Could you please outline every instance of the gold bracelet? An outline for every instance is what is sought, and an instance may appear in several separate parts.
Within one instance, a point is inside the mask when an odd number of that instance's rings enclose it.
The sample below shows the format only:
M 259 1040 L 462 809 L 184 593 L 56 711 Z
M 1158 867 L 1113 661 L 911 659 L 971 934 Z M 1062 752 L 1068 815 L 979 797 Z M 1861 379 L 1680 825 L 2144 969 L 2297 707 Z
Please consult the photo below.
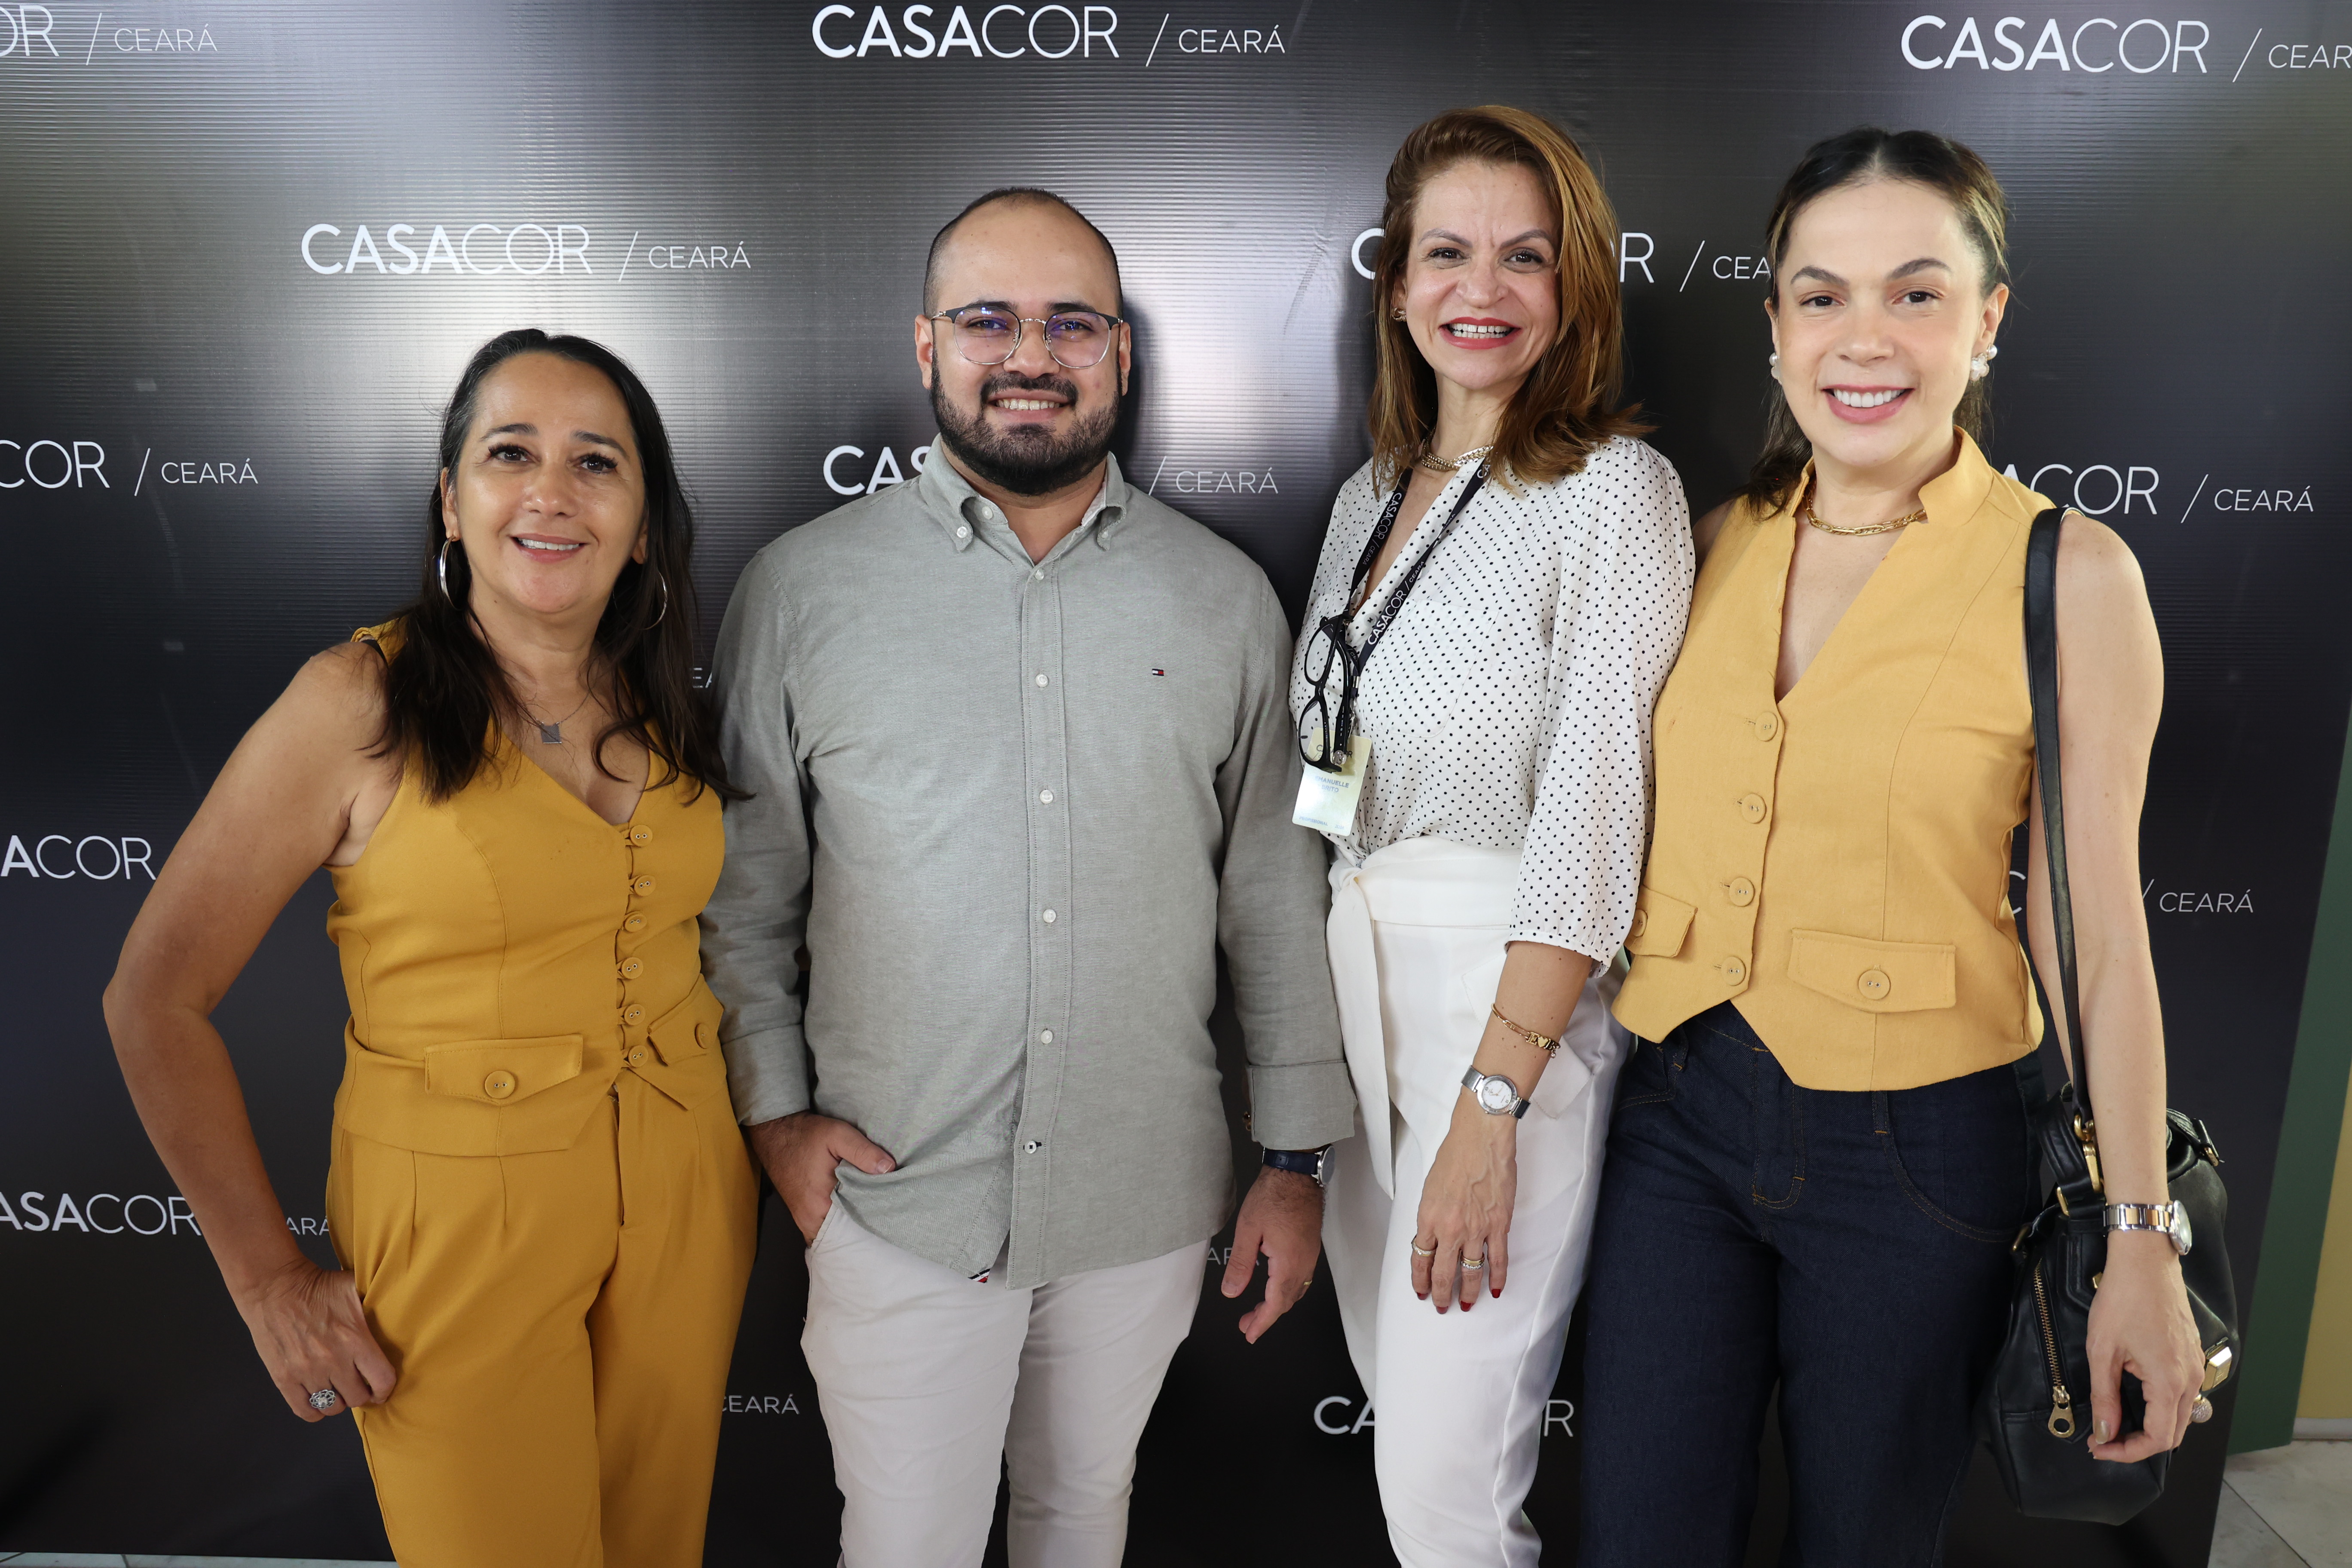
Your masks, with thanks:
M 1529 1045 L 1548 1054 L 1555 1054 L 1561 1042 L 1556 1037 L 1546 1036 L 1515 1022 L 1501 1013 L 1497 1004 L 1490 1006 L 1493 1017 L 1521 1037 Z

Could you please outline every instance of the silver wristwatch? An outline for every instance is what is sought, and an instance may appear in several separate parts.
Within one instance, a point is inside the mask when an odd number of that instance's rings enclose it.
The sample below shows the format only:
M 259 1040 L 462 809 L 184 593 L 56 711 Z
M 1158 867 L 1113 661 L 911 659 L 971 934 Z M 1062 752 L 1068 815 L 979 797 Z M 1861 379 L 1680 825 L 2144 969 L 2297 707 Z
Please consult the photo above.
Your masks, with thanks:
M 1514 1082 L 1506 1076 L 1483 1074 L 1472 1066 L 1461 1080 L 1463 1087 L 1470 1090 L 1480 1110 L 1491 1115 L 1509 1115 L 1515 1118 L 1523 1117 L 1532 1102 L 1521 1097 Z
M 2184 1205 L 2176 1201 L 2159 1205 L 2115 1204 L 2106 1205 L 2103 1211 L 2105 1229 L 2110 1232 L 2120 1230 L 2141 1230 L 2160 1232 L 2168 1236 L 2179 1255 L 2187 1256 L 2193 1244 L 2192 1226 Z

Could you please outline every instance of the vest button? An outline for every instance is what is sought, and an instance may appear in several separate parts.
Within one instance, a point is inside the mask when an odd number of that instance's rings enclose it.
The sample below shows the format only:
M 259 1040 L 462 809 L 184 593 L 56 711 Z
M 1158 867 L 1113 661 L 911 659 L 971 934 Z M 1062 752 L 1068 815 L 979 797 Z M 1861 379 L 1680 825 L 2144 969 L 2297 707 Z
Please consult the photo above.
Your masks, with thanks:
M 1751 824 L 1762 823 L 1767 810 L 1766 803 L 1759 795 L 1751 793 L 1739 799 L 1738 809 L 1744 820 Z
M 634 979 L 642 974 L 644 966 L 641 960 L 632 957 L 622 963 L 619 967 L 619 974 L 625 979 Z
M 1739 878 L 1727 884 L 1726 889 L 1728 901 L 1735 906 L 1745 907 L 1752 902 L 1756 890 L 1753 883 L 1748 879 Z
M 649 1058 L 646 1047 L 638 1047 L 627 1053 L 625 1059 L 628 1065 L 634 1068 L 643 1066 Z
M 623 923 L 625 930 L 632 932 L 641 931 L 646 926 L 645 917 L 640 914 L 630 914 Z
M 1864 997 L 1874 1000 L 1882 1000 L 1891 993 L 1891 980 L 1885 972 L 1874 968 L 1863 973 L 1858 981 L 1858 989 Z
M 1637 909 L 1633 916 L 1629 931 L 1629 937 L 1639 937 L 1645 932 L 1648 923 L 1647 910 Z
M 655 879 L 650 876 L 641 876 L 634 879 L 631 885 L 632 892 L 640 897 L 652 895 L 656 886 Z
M 645 1018 L 645 1009 L 641 1006 L 633 1005 L 625 1010 L 622 1016 L 625 1025 L 635 1026 L 643 1022 Z
M 1747 975 L 1746 964 L 1739 957 L 1734 955 L 1726 958 L 1719 967 L 1727 984 L 1735 986 L 1742 984 Z
M 512 1096 L 517 1089 L 516 1079 L 510 1072 L 501 1069 L 491 1072 L 486 1077 L 483 1087 L 485 1095 L 493 1100 L 502 1100 Z
M 1776 714 L 1766 712 L 1759 717 L 1754 723 L 1755 731 L 1759 741 L 1770 742 L 1778 732 L 1778 721 Z
M 631 827 L 626 836 L 631 843 L 639 846 L 648 844 L 653 837 L 650 828 L 642 825 Z

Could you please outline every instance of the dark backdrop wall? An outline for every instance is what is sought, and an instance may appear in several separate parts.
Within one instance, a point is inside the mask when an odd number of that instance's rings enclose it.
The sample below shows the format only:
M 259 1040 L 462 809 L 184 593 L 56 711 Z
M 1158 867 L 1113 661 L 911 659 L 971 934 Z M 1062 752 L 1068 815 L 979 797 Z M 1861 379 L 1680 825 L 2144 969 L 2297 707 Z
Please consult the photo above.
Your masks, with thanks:
M 1600 164 L 1619 210 L 1633 384 L 1698 508 L 1722 498 L 1755 447 L 1766 377 L 1759 227 L 1777 181 L 1812 140 L 1865 121 L 1953 132 L 1990 158 L 2014 198 L 2016 287 L 1998 374 L 1993 461 L 2116 526 L 2140 554 L 2165 639 L 2169 689 L 2146 817 L 2146 900 L 2168 1008 L 2175 1099 L 2207 1117 L 2230 1161 L 2239 1277 L 2252 1279 L 2352 679 L 2338 605 L 2347 566 L 2352 7 L 2168 0 L 2150 14 L 2039 0 L 2021 17 L 1951 4 L 1395 4 L 835 5 L 5 3 L 0 25 L 0 519 L 10 586 L 0 646 L 12 713 L 0 796 L 0 946 L 16 980 L 0 1112 L 0 1549 L 387 1556 L 350 1424 L 305 1428 L 283 1412 L 117 1079 L 96 1004 L 126 923 L 230 747 L 307 654 L 383 616 L 416 583 L 436 409 L 474 344 L 520 322 L 593 334 L 633 360 L 663 402 L 701 510 L 698 582 L 711 622 L 751 551 L 845 498 L 913 474 L 930 434 L 908 345 L 924 247 L 936 225 L 984 187 L 1037 182 L 1074 198 L 1121 247 L 1142 365 L 1120 449 L 1133 479 L 1235 540 L 1297 607 L 1336 485 L 1366 454 L 1368 249 L 1385 163 L 1406 129 L 1445 106 L 1505 100 L 1555 116 Z M 1324 1289 L 1254 1351 L 1212 1291 L 1144 1441 L 1130 1563 L 1386 1562 L 1369 1462 L 1372 1429 Z M 799 1358 L 800 1249 L 772 1206 L 729 1395 L 711 1562 L 829 1563 L 837 1503 L 808 1374 Z M 319 881 L 296 900 L 221 1012 L 291 1224 L 317 1256 L 341 1002 Z M 2202 1563 L 2228 1423 L 2227 1394 L 2155 1511 L 2123 1531 L 2021 1522 L 1979 1475 L 1958 1525 L 1958 1563 Z M 1571 1371 L 1554 1402 L 1533 1510 L 1555 1543 L 1572 1536 L 1577 1385 Z

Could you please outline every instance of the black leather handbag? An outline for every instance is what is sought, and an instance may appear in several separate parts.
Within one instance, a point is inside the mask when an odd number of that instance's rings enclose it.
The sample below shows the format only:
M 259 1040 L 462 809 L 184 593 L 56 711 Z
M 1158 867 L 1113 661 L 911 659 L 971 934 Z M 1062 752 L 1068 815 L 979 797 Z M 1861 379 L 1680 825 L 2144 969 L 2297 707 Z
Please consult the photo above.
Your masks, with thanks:
M 2025 594 L 2028 665 L 2054 929 L 2072 1083 L 2042 1100 L 2032 1118 L 2044 1205 L 2014 1243 L 2015 1278 L 2005 1335 L 1979 1406 L 1979 1426 L 2011 1500 L 2028 1516 L 2117 1524 L 2131 1519 L 2161 1494 L 2171 1454 L 2126 1464 L 2094 1459 L 2088 1452 L 2091 1378 L 2086 1342 L 2090 1310 L 2107 1249 L 2095 1127 L 2080 1052 L 2083 1035 L 2064 837 L 2060 761 L 2054 579 L 2062 510 L 2053 507 L 2035 519 L 2029 539 Z M 2167 1111 L 2168 1195 L 2187 1207 L 2192 1244 L 2182 1262 L 2189 1302 L 2206 1356 L 2205 1391 L 2217 1389 L 2232 1373 L 2240 1348 L 2232 1277 L 2222 1237 L 2228 1202 L 2214 1146 L 2202 1123 L 2174 1109 Z M 2123 1430 L 2136 1430 L 2146 1410 L 2137 1378 L 2122 1378 Z

